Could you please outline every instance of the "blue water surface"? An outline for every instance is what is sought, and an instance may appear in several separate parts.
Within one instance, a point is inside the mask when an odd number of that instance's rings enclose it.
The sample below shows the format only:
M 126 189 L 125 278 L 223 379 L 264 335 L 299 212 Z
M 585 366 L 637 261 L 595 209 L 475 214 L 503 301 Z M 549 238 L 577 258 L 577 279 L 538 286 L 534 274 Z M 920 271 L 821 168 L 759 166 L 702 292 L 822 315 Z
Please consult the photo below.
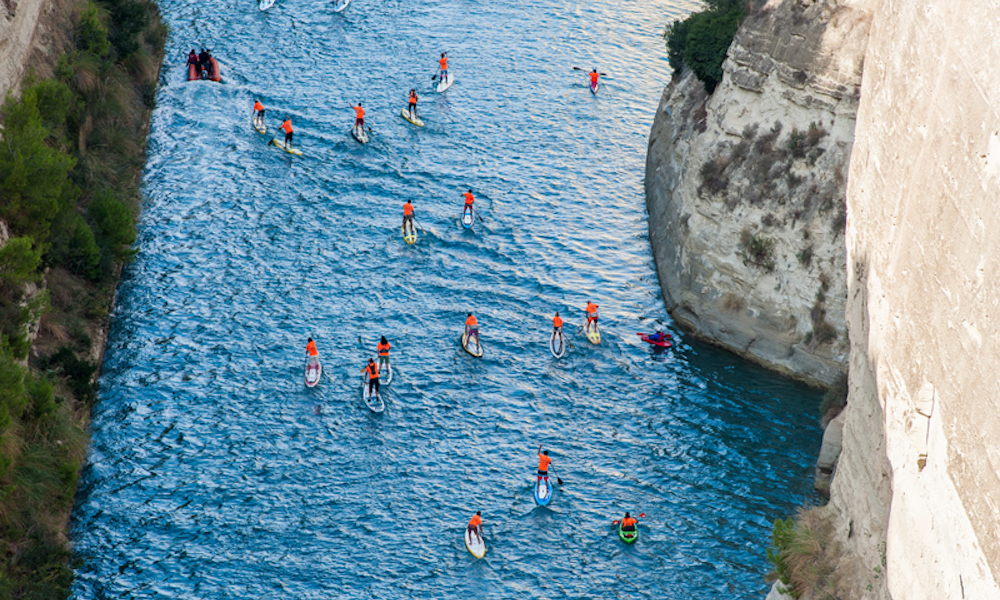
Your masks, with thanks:
M 648 243 L 642 180 L 648 131 L 669 71 L 661 36 L 664 24 L 700 6 L 689 0 L 508 1 L 450 0 L 434 3 L 356 0 L 340 15 L 323 1 L 281 0 L 264 13 L 253 2 L 164 0 L 160 4 L 171 31 L 150 137 L 138 255 L 121 282 L 93 423 L 93 443 L 74 512 L 72 535 L 79 558 L 74 598 L 295 599 L 362 598 L 567 598 L 744 599 L 764 596 L 770 521 L 793 513 L 811 491 L 811 464 L 820 444 L 816 394 L 716 349 L 681 339 L 671 351 L 654 350 L 634 334 L 667 323 Z M 361 402 L 361 370 L 381 334 L 392 342 L 395 379 L 384 391 L 388 410 L 376 416 Z M 302 158 L 280 153 L 250 127 L 251 105 L 258 97 L 267 106 L 269 128 L 291 115 Z M 552 450 L 554 473 L 564 480 L 548 508 L 535 507 L 532 485 L 538 443 Z M 186 82 L 185 54 L 205 45 L 221 59 L 224 83 Z M 475 510 L 483 511 L 488 552 L 477 561 L 464 548 L 461 532 Z M 478 315 L 486 356 L 477 360 L 462 351 L 458 340 L 467 311 Z M 326 374 L 317 389 L 303 386 L 305 337 L 317 339 Z M 636 545 L 622 545 L 610 523 L 626 510 L 646 513 Z M 604 341 L 595 347 L 576 331 L 590 299 L 600 304 Z M 553 359 L 547 344 L 554 310 L 563 313 L 571 346 L 562 360 Z M 404 245 L 399 228 L 404 199 L 413 199 L 421 229 L 417 245 Z M 367 106 L 373 141 L 363 147 L 348 134 L 356 101 Z M 443 95 L 432 91 L 437 55 L 447 49 L 457 83 Z M 417 129 L 398 116 L 411 86 L 418 89 L 425 128 Z M 480 218 L 470 232 L 460 226 L 462 191 L 472 188 Z M 574 66 L 611 75 L 596 97 Z

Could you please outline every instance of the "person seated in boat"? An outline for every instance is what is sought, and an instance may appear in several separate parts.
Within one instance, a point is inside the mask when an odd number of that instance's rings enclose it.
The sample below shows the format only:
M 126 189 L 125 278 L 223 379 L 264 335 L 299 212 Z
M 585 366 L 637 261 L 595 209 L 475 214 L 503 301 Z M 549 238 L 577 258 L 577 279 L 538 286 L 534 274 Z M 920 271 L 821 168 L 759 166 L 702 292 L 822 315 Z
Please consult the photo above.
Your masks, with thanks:
M 475 336 L 477 346 L 480 344 L 477 319 L 473 315 L 472 313 L 468 313 L 466 323 L 465 321 L 467 341 L 471 341 L 472 336 Z
M 291 147 L 293 136 L 293 129 L 291 123 L 290 117 L 286 116 L 280 128 L 285 131 L 284 146 L 287 149 Z
M 657 325 L 656 332 L 647 336 L 647 339 L 650 341 L 659 343 L 665 341 L 670 338 L 670 334 L 664 333 L 661 327 Z
M 599 77 L 600 75 L 595 67 L 589 75 L 591 84 L 590 84 L 592 88 L 597 86 Z
M 355 128 L 359 134 L 363 133 L 364 125 L 364 120 L 365 112 L 361 104 L 360 100 L 357 106 L 351 106 L 356 112 L 356 117 Z
M 554 334 L 557 334 L 559 339 L 560 344 L 564 344 L 563 337 L 563 322 L 557 310 L 553 319 Z
M 471 214 L 474 201 L 474 197 L 470 189 L 465 193 L 463 193 L 464 198 L 465 202 L 463 210 L 463 219 L 465 214 Z
M 201 48 L 201 51 L 198 56 L 199 62 L 199 77 L 204 72 L 208 71 L 210 67 L 210 55 L 209 51 L 204 48 Z
M 198 55 L 194 49 L 189 52 L 187 63 L 189 66 L 192 65 L 195 67 L 195 75 L 200 77 L 200 61 Z
M 410 200 L 408 200 L 404 203 L 403 212 L 403 227 L 405 231 L 407 222 L 409 222 L 412 230 L 414 226 L 413 220 L 415 213 L 414 209 Z
M 374 396 L 380 398 L 379 389 L 379 369 L 373 358 L 369 358 L 369 363 L 361 371 L 362 373 L 367 372 L 369 377 L 368 388 L 368 396 L 371 397 L 374 389 Z
M 314 365 L 318 363 L 318 352 L 316 344 L 313 339 L 314 338 L 308 337 L 307 345 L 308 365 Z
M 388 367 L 389 363 L 389 353 L 391 346 L 385 336 L 381 336 L 381 339 L 377 346 L 379 360 L 378 362 L 380 369 L 383 365 Z
M 596 327 L 598 319 L 598 305 L 589 300 L 586 307 L 587 318 L 585 330 L 589 332 L 594 327 Z
M 475 515 L 471 518 L 467 528 L 467 532 L 474 533 L 480 544 L 483 542 L 482 537 L 482 526 L 481 511 L 477 511 Z
M 263 125 L 263 121 L 265 113 L 265 109 L 262 103 L 258 100 L 256 100 L 253 107 L 253 122 L 259 126 Z
M 448 75 L 448 60 L 447 53 L 441 52 L 441 57 L 439 61 L 440 73 L 439 73 L 442 83 L 446 82 Z
M 408 110 L 410 115 L 413 120 L 417 119 L 417 108 L 418 96 L 415 89 L 411 89 L 409 94 L 408 105 Z
M 542 451 L 542 445 L 540 445 L 538 451 L 539 462 L 538 471 L 538 480 L 540 481 L 544 480 L 547 485 L 548 482 L 548 469 L 552 461 L 552 459 L 548 456 L 549 452 L 548 450 Z
M 637 519 L 631 517 L 628 511 L 627 511 L 621 522 L 621 527 L 622 531 L 636 531 L 636 527 Z

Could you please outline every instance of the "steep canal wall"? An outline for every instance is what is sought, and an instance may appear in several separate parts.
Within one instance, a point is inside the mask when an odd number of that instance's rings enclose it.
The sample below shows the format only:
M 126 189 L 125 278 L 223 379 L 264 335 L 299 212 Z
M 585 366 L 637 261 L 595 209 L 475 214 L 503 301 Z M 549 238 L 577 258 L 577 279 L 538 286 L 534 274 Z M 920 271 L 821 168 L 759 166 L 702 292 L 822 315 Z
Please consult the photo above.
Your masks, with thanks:
M 825 1 L 805 6 L 797 2 L 769 2 L 747 17 L 737 33 L 723 67 L 724 77 L 711 96 L 689 69 L 671 83 L 662 96 L 650 135 L 645 179 L 651 241 L 666 304 L 675 320 L 701 337 L 769 367 L 818 386 L 834 384 L 846 371 L 848 346 L 844 316 L 846 289 L 843 230 L 845 217 L 844 197 L 870 13 L 858 2 Z
M 989 276 L 1000 255 L 1000 217 L 995 209 L 1000 181 L 1000 44 L 995 35 L 1000 19 L 995 7 L 963 4 L 961 11 L 945 0 L 920 3 L 781 0 L 769 2 L 744 22 L 729 50 L 724 79 L 711 97 L 689 73 L 674 80 L 664 92 L 651 133 L 646 182 L 651 239 L 666 303 L 677 321 L 704 337 L 780 371 L 814 382 L 828 382 L 849 363 L 849 398 L 843 421 L 842 453 L 836 465 L 830 506 L 821 513 L 833 525 L 828 547 L 832 588 L 843 598 L 1000 598 L 1000 516 L 994 499 L 1000 497 L 995 372 L 1000 356 L 993 338 L 1000 326 L 998 278 Z M 821 314 L 836 334 L 832 341 L 816 344 L 816 317 Z M 796 159 L 790 129 L 806 132 L 805 160 Z M 812 242 L 812 262 L 794 259 L 806 239 Z M 825 213 L 808 203 L 826 195 L 836 206 Z M 811 295 L 809 285 L 824 275 L 824 293 Z M 755 179 L 754 162 L 764 157 L 764 177 Z M 825 314 L 809 306 L 823 295 Z M 815 122 L 824 135 L 808 135 Z M 774 150 L 784 146 L 793 159 Z M 797 193 L 797 182 L 811 192 Z

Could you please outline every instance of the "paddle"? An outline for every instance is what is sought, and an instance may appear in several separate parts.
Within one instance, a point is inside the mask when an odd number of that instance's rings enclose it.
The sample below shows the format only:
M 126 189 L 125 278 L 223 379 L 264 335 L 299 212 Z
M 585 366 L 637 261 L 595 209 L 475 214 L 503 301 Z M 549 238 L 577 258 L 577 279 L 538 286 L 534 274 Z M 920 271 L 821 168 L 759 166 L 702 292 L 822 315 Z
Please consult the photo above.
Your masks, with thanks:
M 563 485 L 563 480 L 557 476 L 555 477 L 557 482 L 560 486 Z M 552 471 L 552 469 L 549 470 Z M 555 475 L 554 472 L 553 475 Z
M 589 73 L 591 71 L 577 67 L 575 67 L 574 65 L 573 70 L 584 71 Z M 604 73 L 599 73 L 601 72 L 597 73 L 601 76 L 606 77 L 608 77 L 608 75 Z
M 612 521 L 612 525 L 617 525 L 622 521 L 617 519 Z M 637 520 L 641 518 L 645 517 L 645 513 L 640 513 L 636 518 Z

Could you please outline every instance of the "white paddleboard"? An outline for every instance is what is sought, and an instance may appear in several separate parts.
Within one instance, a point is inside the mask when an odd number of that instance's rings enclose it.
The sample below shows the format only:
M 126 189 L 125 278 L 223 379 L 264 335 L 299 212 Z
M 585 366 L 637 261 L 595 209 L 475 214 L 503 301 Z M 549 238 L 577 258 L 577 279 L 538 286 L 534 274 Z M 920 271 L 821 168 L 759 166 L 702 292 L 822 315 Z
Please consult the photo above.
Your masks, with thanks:
M 466 526 L 465 539 L 465 543 L 469 552 L 478 559 L 484 557 L 486 551 L 485 542 L 481 536 L 477 538 Z
M 474 222 L 474 208 L 471 208 L 467 211 L 463 208 L 462 224 L 464 228 L 469 229 L 473 226 Z
M 446 78 L 440 81 L 437 87 L 437 92 L 442 93 L 449 88 L 453 84 L 454 80 L 454 76 L 449 70 L 449 72 Z
M 401 116 L 409 122 L 414 125 L 420 127 L 424 127 L 424 123 L 419 117 L 415 118 L 411 116 L 408 107 L 401 108 Z
M 357 127 L 352 127 L 351 131 L 356 140 L 363 144 L 369 143 L 369 137 L 366 131 Z
M 393 372 L 392 370 L 391 363 L 385 365 L 385 371 L 380 370 L 381 380 L 381 386 L 387 386 L 391 384 L 393 376 Z M 382 375 L 382 373 L 386 373 L 386 375 Z
M 483 349 L 480 343 L 470 342 L 467 334 L 463 332 L 461 340 L 462 345 L 465 350 L 470 354 L 475 357 L 483 357 Z
M 550 350 L 555 358 L 561 358 L 565 353 L 566 346 L 564 336 L 560 341 L 560 338 L 554 330 L 550 339 Z
M 271 7 L 275 2 L 275 0 L 259 0 L 258 4 L 258 8 L 260 11 L 264 11 Z
M 254 128 L 257 132 L 262 134 L 266 134 L 267 130 L 266 124 L 262 121 L 258 122 L 257 119 L 252 119 L 252 124 Z
M 298 156 L 302 156 L 303 152 L 294 147 L 285 147 L 284 142 L 285 141 L 274 138 L 269 144 L 287 153 L 292 154 Z
M 366 371 L 363 375 L 363 379 L 362 396 L 365 403 L 369 409 L 376 413 L 380 413 L 384 411 L 385 407 L 384 401 L 377 395 L 369 395 L 368 375 Z
M 308 387 L 314 387 L 319 383 L 322 373 L 322 366 L 317 356 L 315 359 L 307 358 L 305 374 L 305 385 Z
M 346 9 L 349 4 L 351 0 L 335 1 L 334 12 L 338 13 Z

